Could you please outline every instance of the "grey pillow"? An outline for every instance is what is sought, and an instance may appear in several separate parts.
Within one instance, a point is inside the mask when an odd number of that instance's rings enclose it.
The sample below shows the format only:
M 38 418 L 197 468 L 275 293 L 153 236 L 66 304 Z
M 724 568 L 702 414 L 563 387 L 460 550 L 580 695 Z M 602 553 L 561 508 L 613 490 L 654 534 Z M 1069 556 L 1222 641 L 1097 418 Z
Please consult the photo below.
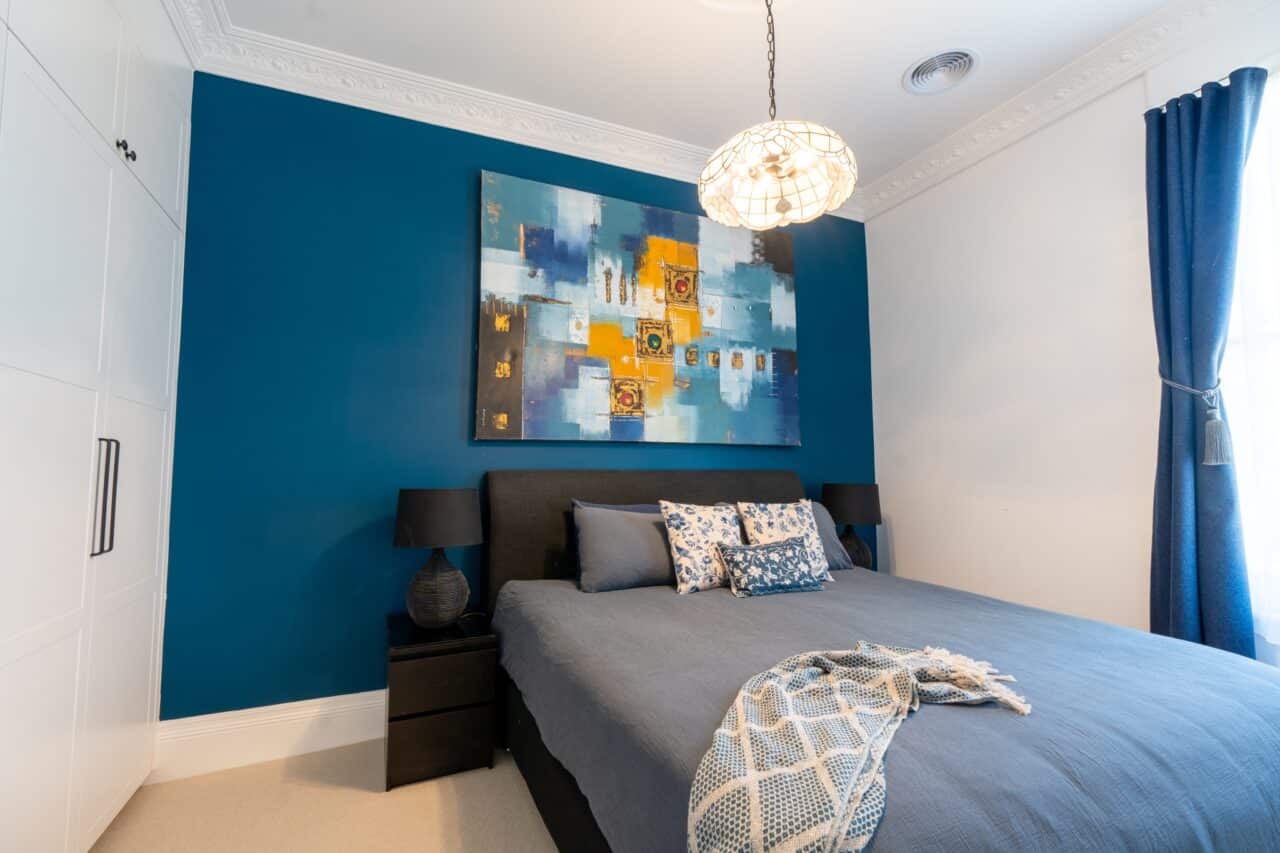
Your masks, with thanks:
M 812 508 L 821 541 L 830 570 L 847 570 L 855 567 L 850 556 L 840 540 L 837 528 L 833 519 L 828 510 L 820 502 L 812 501 Z
M 674 570 L 664 520 L 657 505 L 602 505 L 573 500 L 573 511 L 577 538 L 580 590 L 589 593 L 657 585 L 674 585 Z

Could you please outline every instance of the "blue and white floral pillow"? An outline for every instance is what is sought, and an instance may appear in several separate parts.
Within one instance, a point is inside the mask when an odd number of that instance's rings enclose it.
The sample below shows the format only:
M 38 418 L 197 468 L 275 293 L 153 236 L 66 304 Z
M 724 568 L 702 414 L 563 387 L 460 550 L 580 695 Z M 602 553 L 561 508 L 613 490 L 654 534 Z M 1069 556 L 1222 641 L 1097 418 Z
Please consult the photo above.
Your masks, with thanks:
M 717 549 L 727 569 L 731 589 L 735 596 L 745 597 L 789 592 L 822 590 L 822 582 L 811 573 L 807 564 L 808 544 L 803 536 L 797 536 L 774 543 L 742 546 L 722 545 Z
M 832 579 L 810 500 L 805 499 L 794 503 L 738 503 L 737 507 L 743 521 L 749 543 L 753 545 L 772 543 L 799 536 L 805 540 L 807 558 L 805 564 L 816 579 L 828 581 Z
M 678 592 L 683 594 L 727 585 L 727 576 L 716 546 L 723 542 L 732 545 L 744 544 L 737 510 L 731 505 L 704 506 L 660 501 L 659 505 L 666 524 L 675 570 Z

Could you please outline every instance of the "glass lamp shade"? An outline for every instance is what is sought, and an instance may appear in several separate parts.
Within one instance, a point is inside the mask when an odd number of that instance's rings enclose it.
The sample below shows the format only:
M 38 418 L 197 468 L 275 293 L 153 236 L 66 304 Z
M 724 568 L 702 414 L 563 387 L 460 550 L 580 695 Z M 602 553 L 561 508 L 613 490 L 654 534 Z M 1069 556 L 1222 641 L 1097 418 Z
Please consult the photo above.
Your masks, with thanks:
M 838 134 L 831 129 L 806 121 L 771 121 L 748 128 L 728 141 L 710 157 L 699 179 L 699 199 L 708 217 L 723 225 L 761 230 L 809 221 L 840 207 L 852 195 L 857 179 L 857 165 L 852 151 Z

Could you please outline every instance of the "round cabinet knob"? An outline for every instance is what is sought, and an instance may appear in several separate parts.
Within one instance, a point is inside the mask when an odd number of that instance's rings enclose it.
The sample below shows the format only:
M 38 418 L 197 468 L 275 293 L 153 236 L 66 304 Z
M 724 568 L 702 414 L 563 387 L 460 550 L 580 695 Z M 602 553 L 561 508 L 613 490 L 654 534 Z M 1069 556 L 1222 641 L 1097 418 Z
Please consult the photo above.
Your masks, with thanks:
M 116 141 L 116 148 L 123 152 L 125 159 L 136 162 L 137 158 L 137 153 L 135 150 L 131 150 L 128 141 L 125 139 L 120 139 Z

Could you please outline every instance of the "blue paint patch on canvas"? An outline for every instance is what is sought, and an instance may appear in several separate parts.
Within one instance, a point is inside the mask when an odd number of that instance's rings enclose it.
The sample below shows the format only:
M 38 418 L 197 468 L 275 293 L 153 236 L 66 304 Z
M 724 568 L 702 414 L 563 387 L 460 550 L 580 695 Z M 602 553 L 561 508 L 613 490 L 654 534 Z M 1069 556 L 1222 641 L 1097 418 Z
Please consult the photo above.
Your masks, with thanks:
M 642 419 L 634 417 L 612 417 L 611 422 L 611 433 L 610 440 L 620 442 L 633 442 L 642 441 L 644 434 L 644 424 Z
M 545 271 L 547 279 L 551 282 L 562 281 L 585 282 L 587 274 L 587 254 L 579 248 L 556 239 L 555 229 L 526 225 L 524 229 L 523 253 L 526 261 L 533 270 Z
M 699 226 L 698 218 L 684 213 L 648 206 L 642 206 L 644 221 L 644 229 L 647 234 L 686 243 L 697 243 Z

